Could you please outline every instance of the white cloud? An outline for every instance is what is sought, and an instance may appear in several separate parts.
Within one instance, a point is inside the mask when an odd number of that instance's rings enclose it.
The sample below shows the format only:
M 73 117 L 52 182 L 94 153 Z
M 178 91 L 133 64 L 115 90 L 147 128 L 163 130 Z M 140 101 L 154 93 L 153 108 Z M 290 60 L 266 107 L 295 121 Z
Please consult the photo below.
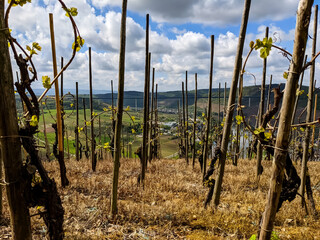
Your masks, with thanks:
M 183 23 L 188 22 L 221 25 L 238 24 L 241 18 L 244 1 L 234 0 L 200 0 L 196 1 L 192 0 L 164 0 L 160 1 L 156 0 L 132 0 L 128 2 L 128 9 L 142 14 L 149 13 L 154 21 L 158 22 Z M 259 21 L 267 19 L 280 20 L 295 15 L 299 1 L 293 0 L 284 0 L 280 1 L 276 0 L 270 0 L 266 2 L 265 0 L 254 0 L 251 5 L 250 20 Z M 121 6 L 121 0 L 92 0 L 93 5 L 99 8 L 104 8 L 110 6 Z
M 80 89 L 88 89 L 88 46 L 92 46 L 93 85 L 94 89 L 110 89 L 110 80 L 113 79 L 115 84 L 114 88 L 117 89 L 118 67 L 118 57 L 120 37 L 120 24 L 121 14 L 113 11 L 106 11 L 97 16 L 96 10 L 86 0 L 66 0 L 66 5 L 77 7 L 79 14 L 75 19 L 82 37 L 87 41 L 84 49 L 79 52 L 71 66 L 64 74 L 65 88 L 73 88 L 78 80 Z M 152 67 L 156 67 L 156 81 L 159 85 L 159 91 L 181 89 L 181 83 L 185 78 L 185 71 L 189 71 L 189 84 L 193 87 L 194 73 L 198 72 L 199 88 L 208 88 L 210 56 L 210 38 L 199 32 L 179 30 L 180 28 L 173 25 L 170 29 L 179 35 L 171 40 L 162 33 L 163 24 L 159 23 L 150 32 L 150 50 L 152 54 Z M 63 55 L 66 62 L 71 53 L 71 47 L 73 40 L 71 25 L 66 17 L 64 12 L 56 1 L 47 0 L 48 6 L 43 7 L 38 1 L 34 0 L 32 4 L 28 4 L 23 8 L 14 8 L 10 17 L 10 24 L 14 35 L 23 46 L 37 40 L 44 50 L 34 57 L 34 63 L 38 66 L 39 78 L 43 75 L 52 75 L 51 46 L 50 42 L 48 12 L 54 12 L 55 31 L 58 59 Z M 126 79 L 125 86 L 126 90 L 134 90 L 143 91 L 144 83 L 145 48 L 145 28 L 128 16 L 127 21 L 126 70 Z M 237 32 L 228 31 L 215 37 L 214 78 L 214 87 L 218 86 L 218 82 L 226 82 L 230 85 L 234 65 L 234 61 L 238 40 Z M 226 15 L 226 19 L 233 10 L 238 22 L 241 17 L 240 1 L 229 1 L 223 0 L 203 1 L 183 1 L 188 10 L 196 11 L 197 6 L 205 7 L 202 18 L 208 18 L 208 22 L 215 18 L 219 19 L 220 15 Z M 168 21 L 174 21 L 170 11 L 176 11 L 181 20 L 192 19 L 192 15 L 184 17 L 181 9 L 174 8 L 174 4 L 181 3 L 177 1 L 161 1 L 153 6 L 154 1 L 137 1 L 133 0 L 128 3 L 131 8 L 142 12 L 142 3 L 146 4 L 146 7 L 152 7 L 153 11 L 158 12 L 160 20 L 161 11 Z M 268 60 L 268 76 L 274 74 L 274 82 L 283 82 L 282 73 L 287 70 L 288 62 L 277 50 L 273 50 Z M 270 27 L 270 37 L 276 35 L 278 40 L 276 44 L 282 45 L 293 42 L 294 30 L 284 31 L 275 24 Z M 253 73 L 260 82 L 262 71 L 262 61 L 255 51 L 248 62 L 247 71 Z M 243 56 L 249 51 L 249 41 L 264 37 L 265 26 L 260 25 L 255 31 L 248 32 Z M 101 8 L 110 5 L 119 5 L 120 1 L 98 0 L 91 1 Z M 290 15 L 287 10 L 297 4 L 296 1 L 285 0 L 277 5 L 288 4 L 284 14 Z M 252 3 L 252 15 L 256 14 L 254 9 L 265 1 L 257 0 Z M 253 83 L 252 77 L 245 77 L 245 85 Z M 265 7 L 266 14 L 269 14 L 273 0 Z M 213 7 L 218 7 L 209 16 L 205 14 Z M 222 7 L 226 9 L 223 13 L 215 14 Z M 41 80 L 35 84 L 36 89 L 41 87 Z M 172 7 L 169 12 L 164 11 L 168 4 Z M 276 18 L 277 10 L 273 10 L 273 17 Z M 230 19 L 230 23 L 236 20 Z
M 169 30 L 175 34 L 180 35 L 185 33 L 188 31 L 185 29 L 180 30 L 176 27 L 174 27 Z

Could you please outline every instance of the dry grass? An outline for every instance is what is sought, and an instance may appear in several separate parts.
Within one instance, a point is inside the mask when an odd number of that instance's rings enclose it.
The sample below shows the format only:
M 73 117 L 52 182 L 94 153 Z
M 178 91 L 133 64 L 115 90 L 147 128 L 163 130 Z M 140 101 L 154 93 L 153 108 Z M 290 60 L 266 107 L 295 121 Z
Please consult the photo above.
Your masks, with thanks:
M 255 167 L 254 161 L 240 160 L 238 168 L 228 164 L 226 168 L 221 199 L 221 203 L 217 209 L 212 208 L 204 209 L 203 204 L 207 191 L 201 184 L 201 175 L 198 165 L 193 171 L 191 166 L 187 167 L 184 160 L 158 160 L 149 165 L 144 190 L 136 185 L 136 178 L 140 170 L 138 159 L 122 159 L 119 189 L 119 216 L 113 220 L 109 217 L 110 197 L 112 178 L 112 163 L 108 161 L 99 161 L 96 173 L 92 173 L 89 161 L 83 161 L 77 162 L 73 160 L 67 161 L 68 177 L 72 185 L 64 189 L 59 187 L 65 211 L 65 223 L 64 227 L 66 239 L 247 239 L 258 230 L 260 218 L 264 208 L 270 174 L 271 162 L 263 162 L 265 170 L 258 185 L 255 181 L 254 171 Z M 301 206 L 299 196 L 291 203 L 285 202 L 276 217 L 275 230 L 281 239 L 320 239 L 320 223 L 310 216 L 306 216 Z M 32 217 L 34 239 L 45 239 L 45 227 L 43 221 L 37 217 Z M 309 163 L 312 183 L 320 185 L 319 163 Z M 6 210 L 0 232 L 0 239 L 10 238 L 10 230 L 8 226 L 8 213 Z M 57 161 L 45 164 L 52 177 L 59 181 Z M 320 186 L 314 193 L 317 209 L 320 213 Z M 7 209 L 7 202 L 3 208 Z

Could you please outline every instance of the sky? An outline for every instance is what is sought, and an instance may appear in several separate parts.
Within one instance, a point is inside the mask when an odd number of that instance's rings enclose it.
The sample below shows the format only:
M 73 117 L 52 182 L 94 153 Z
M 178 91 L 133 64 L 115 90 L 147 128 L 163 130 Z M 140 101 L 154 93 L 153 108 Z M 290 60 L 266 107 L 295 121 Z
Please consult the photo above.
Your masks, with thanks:
M 152 56 L 151 65 L 155 70 L 155 81 L 158 85 L 159 91 L 181 90 L 181 82 L 186 80 L 185 74 L 188 70 L 188 89 L 194 90 L 194 73 L 198 73 L 198 89 L 209 88 L 210 49 L 210 37 L 214 35 L 214 43 L 213 88 L 217 88 L 220 82 L 223 87 L 225 82 L 230 86 L 231 82 L 243 8 L 244 0 L 128 0 L 126 55 L 125 90 L 143 91 L 144 87 L 146 13 L 150 14 L 150 51 Z M 114 88 L 117 92 L 119 56 L 121 11 L 122 0 L 64 0 L 65 4 L 69 7 L 75 7 L 79 10 L 75 19 L 81 35 L 85 41 L 85 45 L 77 54 L 72 64 L 64 74 L 64 88 L 69 89 L 75 89 L 75 82 L 79 82 L 79 89 L 89 89 L 88 47 L 92 48 L 93 89 L 110 91 L 110 81 L 114 80 Z M 71 25 L 62 8 L 57 0 L 34 0 L 22 7 L 14 7 L 10 12 L 9 23 L 13 36 L 24 46 L 37 42 L 42 46 L 42 51 L 32 57 L 38 72 L 39 80 L 33 84 L 33 88 L 42 88 L 41 76 L 47 75 L 52 78 L 52 61 L 49 25 L 49 13 L 53 13 L 54 17 L 56 49 L 57 48 L 58 67 L 62 56 L 66 63 L 72 52 L 73 34 Z M 249 42 L 264 38 L 266 27 L 269 27 L 269 36 L 273 38 L 274 44 L 292 52 L 294 37 L 296 14 L 299 0 L 252 0 L 243 57 L 249 52 Z M 277 49 L 272 49 L 267 61 L 267 83 L 272 75 L 274 83 L 286 83 L 282 73 L 288 70 L 289 62 Z M 259 53 L 255 51 L 250 57 L 246 69 L 244 80 L 245 85 L 261 85 L 263 59 L 259 58 Z M 311 56 L 311 38 L 308 39 L 307 55 Z M 320 64 L 316 62 L 316 79 L 319 73 Z M 310 24 L 309 36 L 313 31 L 313 19 Z M 308 85 L 308 72 L 303 83 Z M 13 70 L 17 69 L 13 61 Z M 317 5 L 320 0 L 314 0 Z M 317 45 L 320 41 L 318 36 Z

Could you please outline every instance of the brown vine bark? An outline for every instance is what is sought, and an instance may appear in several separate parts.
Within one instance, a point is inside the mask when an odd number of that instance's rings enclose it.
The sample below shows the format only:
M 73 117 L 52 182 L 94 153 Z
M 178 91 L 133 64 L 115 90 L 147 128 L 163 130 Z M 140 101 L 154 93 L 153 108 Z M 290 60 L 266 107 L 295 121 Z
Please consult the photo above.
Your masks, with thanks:
M 0 63 L 0 115 L 1 157 L 3 162 L 6 186 L 7 199 L 9 204 L 11 225 L 14 240 L 32 240 L 31 231 L 30 218 L 27 203 L 22 193 L 23 193 L 26 185 L 26 180 L 22 178 L 22 169 L 21 146 L 18 130 L 18 124 L 15 99 L 13 85 L 13 80 L 11 64 L 8 47 L 8 43 L 5 29 L 4 16 L 4 0 L 0 0 Z
M 313 2 L 313 0 L 301 0 L 298 7 L 293 54 L 289 70 L 289 74 L 285 90 L 280 116 L 279 125 L 275 149 L 272 169 L 272 173 L 265 211 L 263 215 L 259 239 L 261 240 L 270 239 L 277 210 L 284 178 L 284 169 L 288 169 L 288 152 L 287 152 L 289 141 L 289 137 L 291 130 L 291 123 L 299 78 L 303 67 L 303 63 L 308 35 L 308 30 Z
M 118 194 L 118 190 L 119 170 L 120 166 L 121 142 L 121 131 L 122 123 L 123 109 L 124 89 L 125 67 L 125 58 L 126 36 L 126 27 L 127 5 L 127 0 L 123 0 L 122 7 L 121 29 L 120 38 L 120 47 L 119 70 L 118 94 L 117 111 L 115 134 L 115 149 L 114 158 L 113 181 L 112 187 L 111 206 L 111 215 L 114 216 L 117 214 L 118 210 L 117 204 Z

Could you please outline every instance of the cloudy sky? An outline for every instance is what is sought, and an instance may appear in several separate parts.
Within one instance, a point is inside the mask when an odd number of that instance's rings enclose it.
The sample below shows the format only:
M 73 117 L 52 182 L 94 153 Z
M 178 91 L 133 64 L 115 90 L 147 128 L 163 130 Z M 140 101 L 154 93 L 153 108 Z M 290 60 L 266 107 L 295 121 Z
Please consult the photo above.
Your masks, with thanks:
M 244 0 L 128 0 L 126 59 L 125 90 L 132 90 L 143 91 L 144 81 L 145 47 L 145 14 L 150 13 L 150 50 L 152 54 L 152 66 L 156 69 L 155 80 L 159 87 L 159 91 L 177 90 L 181 88 L 181 83 L 185 78 L 185 71 L 189 71 L 188 77 L 189 90 L 194 88 L 194 74 L 198 72 L 198 88 L 209 88 L 210 36 L 215 35 L 214 78 L 213 86 L 218 87 L 219 82 L 230 86 Z M 85 46 L 77 55 L 74 61 L 65 74 L 65 88 L 75 88 L 75 82 L 79 81 L 79 89 L 88 89 L 88 47 L 92 47 L 93 75 L 93 88 L 99 90 L 110 90 L 110 80 L 113 79 L 117 89 L 118 73 L 118 58 L 120 38 L 121 0 L 65 0 L 67 7 L 76 7 L 79 13 L 75 20 L 79 28 L 81 35 L 85 40 Z M 12 9 L 9 22 L 12 34 L 24 46 L 37 41 L 43 48 L 42 52 L 33 57 L 41 80 L 42 75 L 52 76 L 52 68 L 48 13 L 54 14 L 57 57 L 63 56 L 66 62 L 70 56 L 73 38 L 71 25 L 57 0 L 34 0 L 23 7 L 16 7 Z M 273 38 L 276 45 L 284 47 L 291 53 L 293 44 L 296 13 L 298 4 L 298 0 L 252 0 L 244 56 L 249 52 L 249 41 L 264 37 L 266 25 L 271 29 L 269 35 Z M 287 70 L 289 61 L 274 49 L 268 59 L 267 79 L 273 74 L 273 81 L 277 83 L 285 82 L 281 75 Z M 253 53 L 247 65 L 247 72 L 252 73 L 255 77 L 249 74 L 245 77 L 245 85 L 261 84 L 262 62 L 257 53 Z M 40 80 L 34 84 L 34 88 L 42 88 L 42 82 Z M 316 79 L 320 69 L 320 64 L 317 63 Z M 311 49 L 309 40 L 308 55 Z M 316 5 L 320 0 L 315 0 Z M 305 83 L 309 82 L 306 77 Z

